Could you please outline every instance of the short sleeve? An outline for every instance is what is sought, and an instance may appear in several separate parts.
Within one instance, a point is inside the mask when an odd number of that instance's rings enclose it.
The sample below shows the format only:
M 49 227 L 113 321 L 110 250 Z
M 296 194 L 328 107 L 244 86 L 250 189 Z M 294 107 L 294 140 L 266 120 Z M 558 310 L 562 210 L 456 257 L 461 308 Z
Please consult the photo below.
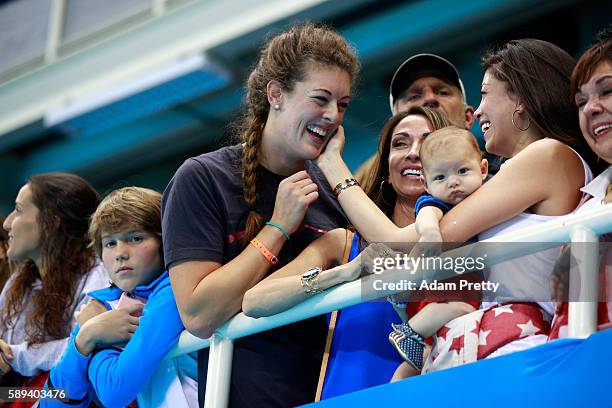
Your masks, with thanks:
M 419 211 L 423 208 L 427 206 L 433 206 L 439 208 L 444 214 L 450 210 L 451 206 L 438 199 L 426 193 L 419 196 L 415 205 L 415 216 L 418 215 Z
M 172 179 L 164 192 L 162 202 L 162 224 L 164 255 L 166 268 L 174 262 L 184 260 L 206 260 L 218 262 L 223 262 L 224 233 L 225 229 L 223 211 L 216 198 L 221 194 L 215 187 L 214 176 L 204 162 L 191 158 L 184 162 Z

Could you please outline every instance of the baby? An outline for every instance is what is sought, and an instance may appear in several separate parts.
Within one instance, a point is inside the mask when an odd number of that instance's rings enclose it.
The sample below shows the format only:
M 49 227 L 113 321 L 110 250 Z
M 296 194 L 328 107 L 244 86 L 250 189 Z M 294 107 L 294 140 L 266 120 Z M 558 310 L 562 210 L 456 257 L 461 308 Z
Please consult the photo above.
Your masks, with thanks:
M 422 176 L 426 191 L 417 201 L 415 206 L 416 228 L 420 243 L 441 243 L 442 239 L 438 223 L 444 214 L 479 188 L 487 176 L 488 162 L 484 159 L 475 138 L 471 132 L 454 126 L 450 126 L 430 133 L 425 140 L 420 150 L 420 158 L 422 165 Z M 479 306 L 478 302 L 463 302 L 461 296 L 449 296 L 459 299 L 455 301 L 448 298 L 448 293 L 444 293 L 445 299 L 433 299 L 427 295 L 428 300 L 417 303 L 415 312 L 407 314 L 413 316 L 406 322 L 406 313 L 402 308 L 407 305 L 392 302 L 405 323 L 393 325 L 394 331 L 390 333 L 389 340 L 406 362 L 401 365 L 396 372 L 394 380 L 408 377 L 419 373 L 423 365 L 423 356 L 426 345 L 425 339 L 431 336 L 448 322 L 456 317 L 472 312 Z

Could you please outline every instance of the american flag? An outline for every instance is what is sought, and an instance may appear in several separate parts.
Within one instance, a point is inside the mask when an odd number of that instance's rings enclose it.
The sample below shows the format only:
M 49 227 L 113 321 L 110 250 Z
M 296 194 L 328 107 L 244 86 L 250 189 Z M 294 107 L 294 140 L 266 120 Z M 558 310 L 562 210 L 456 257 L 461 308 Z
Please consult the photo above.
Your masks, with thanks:
M 445 325 L 436 333 L 431 351 L 423 367 L 422 373 L 436 371 L 476 361 L 485 358 L 499 348 L 513 341 L 536 335 L 548 334 L 549 325 L 544 318 L 542 311 L 536 303 L 509 303 L 507 304 L 499 304 L 486 309 L 478 310 L 455 319 Z

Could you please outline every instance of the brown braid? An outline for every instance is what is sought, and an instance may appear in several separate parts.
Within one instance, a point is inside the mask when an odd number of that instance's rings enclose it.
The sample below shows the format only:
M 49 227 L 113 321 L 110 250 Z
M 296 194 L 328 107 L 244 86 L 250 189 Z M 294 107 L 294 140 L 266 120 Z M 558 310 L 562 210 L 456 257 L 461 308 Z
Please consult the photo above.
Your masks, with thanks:
M 247 220 L 244 242 L 250 241 L 261 229 L 264 223 L 263 217 L 254 211 L 257 200 L 256 184 L 257 180 L 256 172 L 260 159 L 259 154 L 265 126 L 270 108 L 267 96 L 267 84 L 272 80 L 278 81 L 284 91 L 292 91 L 296 83 L 305 79 L 307 75 L 309 64 L 313 62 L 324 66 L 339 67 L 348 73 L 353 84 L 358 74 L 359 64 L 354 50 L 338 33 L 327 27 L 308 23 L 294 26 L 270 39 L 262 49 L 258 63 L 252 71 L 247 81 L 246 104 L 247 110 L 239 129 L 243 142 L 245 143 L 242 162 L 244 189 L 243 197 L 250 210 Z
M 252 128 L 246 138 L 244 147 L 242 164 L 243 170 L 243 179 L 244 185 L 243 194 L 245 201 L 249 208 L 253 209 L 257 201 L 256 182 L 256 170 L 259 164 L 259 151 L 262 139 L 264 122 L 258 117 L 254 117 L 252 124 Z M 254 210 L 251 210 L 246 221 L 246 230 L 244 240 L 248 242 L 263 228 L 264 218 Z

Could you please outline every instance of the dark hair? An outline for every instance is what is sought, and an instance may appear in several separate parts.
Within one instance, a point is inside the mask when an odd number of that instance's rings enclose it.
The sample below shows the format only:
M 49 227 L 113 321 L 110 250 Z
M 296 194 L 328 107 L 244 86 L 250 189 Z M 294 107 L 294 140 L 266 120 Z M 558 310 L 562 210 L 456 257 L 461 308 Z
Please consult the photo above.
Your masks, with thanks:
M 10 275 L 10 269 L 11 263 L 8 258 L 6 254 L 8 249 L 8 233 L 1 227 L 4 223 L 5 217 L 0 214 L 0 250 L 4 255 L 4 259 L 0 259 L 0 292 L 4 286 Z
M 505 82 L 508 92 L 518 98 L 525 108 L 530 120 L 531 126 L 535 126 L 544 137 L 556 139 L 575 149 L 589 162 L 594 164 L 593 155 L 582 136 L 579 126 L 577 109 L 570 91 L 570 76 L 576 62 L 568 53 L 550 42 L 536 39 L 520 39 L 510 41 L 498 48 L 488 51 L 482 58 L 483 69 L 490 71 L 497 80 Z
M 577 93 L 580 86 L 588 81 L 591 76 L 594 69 L 602 62 L 612 62 L 612 25 L 599 32 L 596 36 L 596 42 L 589 47 L 580 58 L 575 66 L 571 76 L 571 92 L 570 94 L 572 97 Z
M 389 118 L 381 130 L 377 154 L 371 167 L 369 175 L 365 179 L 363 185 L 363 189 L 373 202 L 391 219 L 395 205 L 397 194 L 393 188 L 383 189 L 383 181 L 388 180 L 389 176 L 389 168 L 388 164 L 391 141 L 394 129 L 404 118 L 414 115 L 419 115 L 425 117 L 432 127 L 432 131 L 434 131 L 451 125 L 450 121 L 440 112 L 426 107 L 416 106 L 396 114 Z
M 308 23 L 294 26 L 270 39 L 261 50 L 259 61 L 250 74 L 247 82 L 246 103 L 247 111 L 239 130 L 245 143 L 242 164 L 242 176 L 244 184 L 244 199 L 250 210 L 247 220 L 244 241 L 248 242 L 263 226 L 263 217 L 253 210 L 257 200 L 256 185 L 256 171 L 260 159 L 259 154 L 264 128 L 270 108 L 267 96 L 267 85 L 270 80 L 277 80 L 285 91 L 291 91 L 297 82 L 302 81 L 306 78 L 311 63 L 332 67 L 339 67 L 348 73 L 353 85 L 359 72 L 359 64 L 355 51 L 343 37 L 328 27 Z
M 42 275 L 32 260 L 21 261 L 14 272 L 15 278 L 7 294 L 6 301 L 0 317 L 0 333 L 13 325 L 17 316 L 22 313 L 27 305 L 23 301 L 30 292 L 35 281 L 42 276 L 42 289 L 35 292 L 32 298 L 32 311 L 26 318 L 26 338 L 29 343 L 39 343 L 65 337 L 69 334 L 72 315 L 71 307 L 75 299 L 78 284 L 95 264 L 95 253 L 89 246 L 88 231 L 89 217 L 95 210 L 99 202 L 98 194 L 83 178 L 72 174 L 59 172 L 34 175 L 26 182 L 31 190 L 33 203 L 39 211 L 37 219 L 40 235 L 41 268 L 45 270 Z

